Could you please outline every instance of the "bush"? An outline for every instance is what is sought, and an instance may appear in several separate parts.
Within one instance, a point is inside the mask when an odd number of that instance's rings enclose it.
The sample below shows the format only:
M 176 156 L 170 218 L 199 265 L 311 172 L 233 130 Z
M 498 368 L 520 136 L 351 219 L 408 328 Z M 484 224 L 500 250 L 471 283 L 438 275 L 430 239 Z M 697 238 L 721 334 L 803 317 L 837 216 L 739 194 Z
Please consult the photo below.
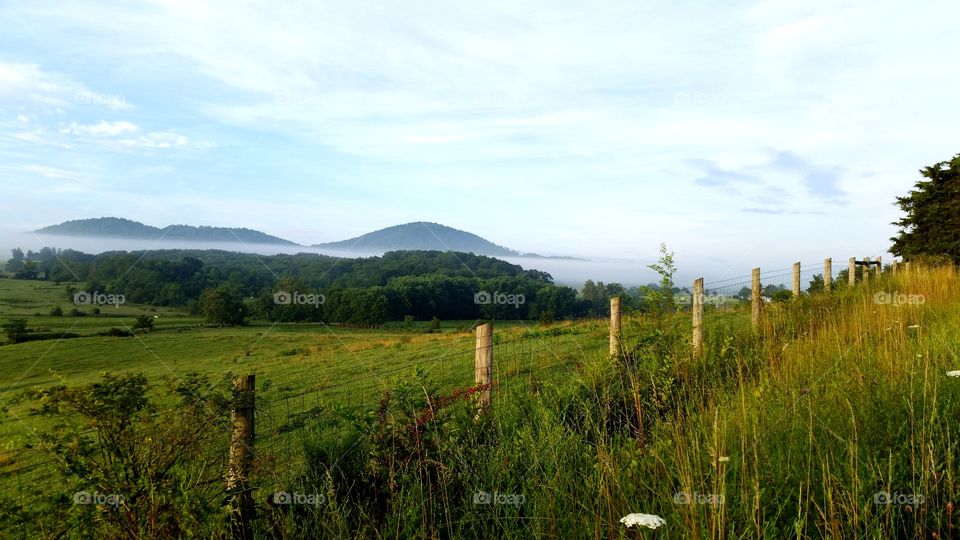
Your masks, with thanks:
M 58 420 L 40 436 L 42 445 L 56 454 L 66 493 L 93 492 L 122 498 L 122 505 L 63 504 L 54 501 L 30 510 L 38 519 L 56 519 L 85 538 L 134 538 L 223 537 L 217 532 L 226 529 L 225 515 L 220 511 L 223 497 L 222 470 L 209 464 L 219 459 L 219 442 L 227 433 L 229 400 L 225 391 L 229 375 L 214 385 L 198 374 L 189 374 L 180 379 L 167 378 L 163 388 L 154 389 L 143 374 L 106 374 L 101 381 L 83 386 L 60 385 L 28 392 L 19 398 L 37 403 L 33 413 Z M 175 407 L 158 410 L 151 396 L 159 402 L 175 402 Z
M 148 330 L 152 329 L 154 324 L 154 320 L 151 316 L 147 315 L 139 315 L 136 321 L 132 327 L 134 330 L 141 329 Z
M 789 302 L 793 298 L 793 294 L 791 290 L 779 290 L 772 294 L 771 299 L 775 302 Z
M 131 332 L 118 328 L 110 328 L 109 330 L 100 334 L 100 335 L 112 337 L 129 337 L 133 335 Z

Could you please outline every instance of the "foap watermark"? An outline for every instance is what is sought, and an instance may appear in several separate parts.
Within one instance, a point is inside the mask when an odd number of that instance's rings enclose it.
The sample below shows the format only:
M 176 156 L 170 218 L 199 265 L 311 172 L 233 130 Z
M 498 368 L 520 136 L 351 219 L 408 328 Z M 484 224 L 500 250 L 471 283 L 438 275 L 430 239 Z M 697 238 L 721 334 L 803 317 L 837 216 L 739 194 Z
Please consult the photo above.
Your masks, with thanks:
M 92 492 L 84 491 L 78 491 L 73 496 L 73 505 L 105 505 L 118 507 L 126 501 L 125 496 L 118 494 L 103 494 L 96 491 Z
M 125 295 L 121 294 L 103 293 L 96 291 L 92 293 L 85 291 L 81 291 L 74 294 L 73 301 L 75 305 L 114 305 L 116 308 L 125 303 Z
M 322 104 L 326 101 L 326 97 L 322 94 L 318 93 L 307 93 L 285 92 L 273 94 L 273 98 L 276 103 L 287 105 L 317 105 Z
M 486 291 L 481 291 L 474 294 L 474 302 L 479 305 L 511 305 L 516 308 L 525 303 L 525 294 L 510 294 L 497 291 L 493 293 Z
M 679 491 L 673 494 L 673 503 L 684 505 L 694 504 L 716 506 L 723 505 L 724 501 L 723 494 L 691 492 L 683 491 Z
M 685 106 L 717 106 L 725 104 L 728 98 L 723 94 L 694 92 L 676 92 L 673 97 L 675 104 Z
M 912 494 L 907 494 L 896 492 L 891 493 L 884 491 L 875 492 L 873 499 L 875 505 L 907 505 L 916 506 L 924 503 L 926 498 L 922 495 Z
M 279 291 L 273 294 L 274 304 L 281 305 L 311 305 L 317 308 L 325 303 L 325 295 L 317 293 L 304 293 L 297 291 L 290 292 L 286 291 Z
M 73 97 L 74 104 L 83 105 L 94 105 L 103 106 L 114 109 L 125 109 L 130 107 L 123 95 L 111 94 L 107 94 L 90 91 L 77 92 Z
M 272 496 L 272 502 L 276 505 L 296 505 L 319 506 L 326 502 L 324 494 L 309 494 L 294 492 L 275 492 Z
M 878 291 L 873 297 L 875 304 L 906 305 L 920 305 L 925 303 L 925 296 L 921 294 L 911 294 L 901 293 L 897 291 L 893 292 L 883 291 Z
M 705 305 L 710 304 L 717 306 L 722 305 L 727 302 L 728 298 L 727 296 L 720 294 L 713 295 L 701 294 L 699 296 L 701 303 Z M 675 303 L 679 305 L 692 305 L 694 300 L 697 295 L 692 293 L 675 293 L 673 298 Z
M 473 504 L 478 505 L 508 505 L 518 507 L 525 503 L 525 496 L 522 494 L 509 494 L 497 492 L 488 492 L 480 490 L 473 495 Z

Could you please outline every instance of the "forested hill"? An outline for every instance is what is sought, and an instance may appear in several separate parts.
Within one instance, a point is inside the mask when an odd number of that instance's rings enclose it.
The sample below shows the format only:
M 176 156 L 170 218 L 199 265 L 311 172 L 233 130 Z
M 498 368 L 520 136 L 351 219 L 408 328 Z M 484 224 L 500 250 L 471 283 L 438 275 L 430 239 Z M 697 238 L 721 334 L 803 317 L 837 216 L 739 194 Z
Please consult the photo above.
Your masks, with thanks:
M 390 227 L 365 234 L 361 236 L 341 241 L 315 245 L 314 247 L 341 250 L 354 251 L 362 253 L 402 250 L 427 250 L 464 252 L 495 256 L 519 256 L 519 252 L 495 244 L 477 235 L 440 224 L 425 222 L 415 222 Z
M 39 229 L 36 233 L 41 234 L 67 236 L 119 238 L 178 240 L 214 242 L 237 242 L 267 244 L 297 245 L 293 242 L 258 231 L 245 228 L 231 228 L 204 226 L 172 225 L 162 228 L 158 228 L 123 218 L 103 217 L 90 219 L 73 220 Z
M 246 299 L 256 299 L 252 310 L 267 318 L 277 316 L 271 302 L 274 293 L 281 291 L 324 294 L 327 300 L 323 308 L 298 312 L 297 316 L 307 320 L 371 324 L 412 316 L 420 320 L 436 317 L 446 319 L 562 317 L 583 311 L 574 289 L 554 285 L 549 274 L 485 256 L 454 252 L 412 251 L 391 252 L 378 257 L 346 259 L 308 253 L 268 256 L 212 250 L 166 250 L 135 252 L 109 252 L 93 255 L 67 250 L 44 249 L 37 253 L 14 251 L 21 267 L 27 259 L 37 275 L 56 281 L 80 281 L 92 291 L 123 294 L 129 302 L 168 306 L 190 306 L 197 303 L 203 291 L 225 285 Z M 523 303 L 510 305 L 482 305 L 475 302 L 475 295 L 484 292 L 523 295 Z

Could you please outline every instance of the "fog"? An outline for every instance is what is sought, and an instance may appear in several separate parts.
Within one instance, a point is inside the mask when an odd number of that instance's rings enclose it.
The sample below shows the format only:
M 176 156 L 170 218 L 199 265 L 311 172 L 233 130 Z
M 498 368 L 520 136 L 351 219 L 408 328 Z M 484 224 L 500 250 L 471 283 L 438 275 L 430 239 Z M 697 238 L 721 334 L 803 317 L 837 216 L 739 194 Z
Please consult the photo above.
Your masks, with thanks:
M 9 258 L 11 248 L 38 251 L 44 247 L 75 250 L 91 254 L 96 254 L 108 251 L 126 251 L 171 249 L 220 250 L 271 255 L 277 254 L 314 253 L 351 258 L 381 255 L 380 252 L 341 251 L 309 247 L 271 244 L 253 244 L 234 242 L 197 242 L 178 240 L 114 239 L 44 235 L 20 232 L 0 232 L 0 258 L 4 261 Z M 508 262 L 519 265 L 526 269 L 536 269 L 552 274 L 556 283 L 580 287 L 587 278 L 607 282 L 618 282 L 628 285 L 644 284 L 657 280 L 657 276 L 645 266 L 650 262 L 621 259 L 588 260 L 512 257 L 504 257 Z

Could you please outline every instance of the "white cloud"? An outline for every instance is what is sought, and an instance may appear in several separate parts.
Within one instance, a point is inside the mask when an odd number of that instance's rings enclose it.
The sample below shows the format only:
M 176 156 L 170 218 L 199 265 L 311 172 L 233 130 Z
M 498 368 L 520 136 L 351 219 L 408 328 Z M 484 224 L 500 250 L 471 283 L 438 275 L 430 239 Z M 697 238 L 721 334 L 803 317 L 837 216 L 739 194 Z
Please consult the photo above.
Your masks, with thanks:
M 66 134 L 99 137 L 109 137 L 138 132 L 140 127 L 130 122 L 124 121 L 101 121 L 94 124 L 79 124 L 73 122 L 67 126 L 60 129 L 60 133 Z
M 0 59 L 0 104 L 19 106 L 37 107 L 46 110 L 92 105 L 114 110 L 125 110 L 133 108 L 122 96 L 95 92 L 82 84 L 63 74 L 44 70 L 37 64 L 6 62 Z
M 152 132 L 134 139 L 128 138 L 119 140 L 118 143 L 124 146 L 131 147 L 154 148 L 171 148 L 187 146 L 190 142 L 187 137 L 176 133 L 168 132 Z

